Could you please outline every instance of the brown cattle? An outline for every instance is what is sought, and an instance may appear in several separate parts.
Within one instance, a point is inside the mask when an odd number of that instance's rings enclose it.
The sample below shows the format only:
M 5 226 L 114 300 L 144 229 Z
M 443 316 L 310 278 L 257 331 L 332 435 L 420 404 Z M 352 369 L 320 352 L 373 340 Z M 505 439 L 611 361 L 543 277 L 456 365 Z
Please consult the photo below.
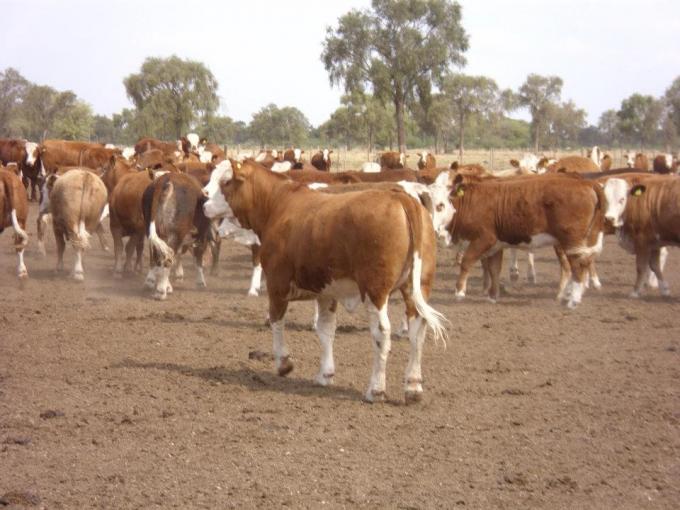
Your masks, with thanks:
M 26 225 L 28 213 L 28 199 L 26 190 L 18 176 L 4 169 L 0 169 L 0 234 L 6 228 L 10 226 L 14 229 L 14 248 L 17 255 L 17 276 L 25 279 L 28 275 L 24 260 L 24 251 L 29 239 L 26 229 Z
M 75 169 L 67 172 L 55 180 L 49 195 L 49 210 L 52 217 L 52 222 L 57 248 L 57 271 L 63 271 L 63 257 L 66 241 L 70 241 L 76 253 L 74 268 L 72 276 L 76 280 L 81 282 L 84 278 L 82 259 L 83 251 L 89 247 L 90 232 L 94 232 L 101 223 L 107 202 L 107 192 L 104 184 L 99 177 L 88 171 L 80 169 Z
M 26 140 L 12 139 L 0 139 L 0 162 L 4 165 L 16 164 L 18 173 L 21 177 L 25 186 L 31 190 L 30 200 L 34 202 L 37 198 L 40 170 L 40 149 L 38 144 Z
M 612 159 L 610 155 L 609 154 L 605 154 L 602 158 L 600 164 L 600 170 L 604 172 L 610 170 L 612 166 Z
M 331 175 L 341 176 L 346 179 L 346 182 L 397 182 L 403 180 L 411 182 L 418 182 L 419 178 L 419 172 L 411 169 L 399 169 L 395 170 L 386 170 L 374 173 L 351 171 L 339 172 Z
M 312 170 L 307 169 L 305 170 L 293 170 L 285 172 L 282 172 L 278 175 L 282 175 L 296 182 L 304 184 L 315 183 L 326 183 L 330 184 L 335 183 L 339 183 L 360 182 L 360 179 L 356 176 L 349 172 L 335 173 L 325 172 L 314 169 Z
M 317 170 L 330 172 L 331 168 L 332 161 L 330 156 L 333 152 L 333 150 L 324 149 L 323 151 L 319 151 L 312 156 L 311 161 L 311 165 L 317 169 Z
M 625 160 L 628 167 L 644 171 L 649 171 L 649 164 L 647 156 L 645 154 L 641 153 L 628 152 L 623 156 Z
M 399 152 L 389 151 L 381 154 L 379 160 L 380 165 L 382 169 L 387 169 L 391 170 L 396 169 L 404 169 L 406 166 L 406 159 L 409 155 Z
M 609 179 L 603 187 L 608 201 L 606 218 L 616 227 L 620 245 L 636 256 L 637 277 L 631 297 L 639 297 L 650 270 L 655 274 L 661 294 L 667 297 L 671 292 L 663 277 L 659 254 L 664 246 L 680 246 L 680 180 L 677 176 L 625 174 Z
M 136 155 L 140 155 L 147 151 L 155 149 L 160 151 L 166 155 L 174 155 L 175 157 L 182 158 L 184 151 L 181 142 L 164 142 L 152 137 L 144 137 L 137 142 L 134 147 Z
M 374 368 L 365 399 L 370 402 L 385 399 L 385 369 L 391 343 L 391 327 L 387 312 L 388 298 L 393 291 L 400 290 L 405 295 L 411 348 L 406 375 L 405 393 L 407 402 L 421 399 L 422 394 L 421 353 L 427 325 L 433 329 L 437 338 L 445 338 L 445 318 L 427 304 L 435 269 L 436 240 L 430 217 L 417 201 L 404 192 L 375 190 L 332 195 L 313 191 L 250 162 L 233 166 L 225 161 L 213 172 L 210 183 L 205 190 L 209 198 L 203 207 L 208 217 L 233 214 L 242 227 L 253 230 L 262 243 L 261 260 L 266 279 L 276 368 L 281 376 L 288 374 L 294 368 L 283 337 L 285 314 L 290 301 L 316 299 L 319 310 L 317 329 L 323 352 L 317 382 L 325 386 L 332 382 L 335 370 L 332 350 L 338 301 L 351 311 L 361 302 L 366 303 L 374 349 Z
M 566 156 L 547 166 L 547 173 L 578 173 L 595 172 L 600 171 L 600 167 L 594 163 L 591 159 L 579 156 Z
M 432 154 L 427 151 L 422 151 L 424 152 L 418 153 L 419 158 L 417 166 L 419 170 L 431 169 L 436 169 L 436 159 Z
M 472 184 L 463 184 L 458 176 L 454 194 L 453 203 L 456 213 L 450 227 L 453 242 L 469 241 L 462 259 L 460 272 L 456 286 L 456 297 L 461 298 L 465 297 L 467 279 L 470 269 L 477 259 L 484 257 L 491 277 L 489 296 L 491 300 L 497 300 L 499 293 L 498 275 L 502 261 L 502 248 L 516 246 L 530 248 L 552 245 L 563 251 L 571 269 L 571 293 L 568 303 L 570 309 L 580 303 L 585 284 L 586 270 L 592 257 L 601 251 L 602 245 L 605 199 L 599 185 L 581 179 L 548 175 L 504 180 L 487 180 Z M 560 283 L 560 298 L 565 287 L 567 275 L 563 274 Z
M 192 246 L 197 272 L 197 286 L 206 287 L 203 271 L 203 255 L 207 244 L 210 228 L 210 221 L 204 215 L 202 206 L 205 200 L 201 187 L 193 177 L 180 173 L 168 173 L 154 180 L 143 193 L 143 214 L 151 252 L 151 266 L 144 285 L 154 289 L 153 298 L 165 301 L 168 292 L 173 292 L 169 279 L 171 267 L 176 263 L 183 249 Z
M 661 174 L 665 174 L 676 173 L 678 169 L 679 162 L 673 158 L 672 154 L 661 154 L 654 157 L 652 168 L 654 173 Z
M 130 272 L 132 255 L 135 250 L 137 254 L 135 265 L 135 271 L 141 271 L 145 232 L 144 218 L 142 208 L 142 199 L 144 191 L 152 181 L 153 173 L 145 171 L 124 174 L 119 180 L 110 196 L 110 229 L 114 243 L 114 278 L 121 278 L 124 273 Z M 125 246 L 125 263 L 121 267 L 123 246 L 123 238 L 129 236 L 129 240 Z
M 302 154 L 304 154 L 304 150 L 297 148 L 291 148 L 285 150 L 283 154 L 283 161 L 288 161 L 294 164 L 303 162 L 301 158 Z
M 120 155 L 119 149 L 106 149 L 102 144 L 77 141 L 53 140 L 46 140 L 41 144 L 40 151 L 40 156 L 42 164 L 42 171 L 46 174 L 55 173 L 59 166 L 72 166 L 77 167 L 84 166 L 95 169 L 99 169 L 107 163 L 113 155 Z

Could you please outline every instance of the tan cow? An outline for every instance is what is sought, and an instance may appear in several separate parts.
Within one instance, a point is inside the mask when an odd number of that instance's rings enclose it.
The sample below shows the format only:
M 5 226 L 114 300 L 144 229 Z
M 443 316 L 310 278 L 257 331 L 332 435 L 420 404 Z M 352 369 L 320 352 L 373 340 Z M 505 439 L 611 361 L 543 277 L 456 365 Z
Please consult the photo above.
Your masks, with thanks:
M 427 151 L 423 151 L 418 154 L 419 158 L 417 164 L 418 170 L 433 169 L 437 168 L 435 156 Z
M 74 280 L 81 281 L 85 278 L 82 262 L 83 251 L 89 247 L 90 232 L 95 232 L 101 222 L 107 203 L 107 193 L 105 185 L 100 178 L 88 171 L 80 169 L 75 169 L 69 171 L 57 178 L 52 187 L 49 198 L 50 202 L 49 206 L 57 248 L 57 271 L 63 271 L 63 257 L 66 241 L 70 241 L 76 253 L 73 275 Z
M 565 298 L 565 290 L 569 290 L 568 306 L 572 308 L 580 303 L 585 286 L 586 270 L 593 256 L 600 253 L 602 248 L 605 199 L 599 185 L 573 177 L 547 175 L 507 180 L 487 180 L 477 183 L 463 184 L 458 176 L 454 193 L 453 204 L 456 211 L 450 230 L 453 242 L 469 241 L 461 262 L 461 268 L 456 287 L 456 295 L 460 300 L 465 296 L 467 279 L 470 269 L 478 258 L 485 258 L 490 277 L 489 298 L 494 302 L 499 296 L 499 285 L 498 276 L 502 262 L 502 250 L 511 246 L 532 249 L 544 246 L 555 246 L 565 253 L 571 272 L 571 280 L 567 288 L 569 274 L 562 274 L 558 298 Z
M 368 311 L 374 350 L 373 371 L 365 398 L 370 402 L 385 399 L 385 370 L 391 343 L 391 327 L 387 312 L 388 298 L 393 291 L 400 290 L 406 297 L 411 349 L 406 373 L 405 395 L 407 402 L 420 400 L 422 393 L 421 356 L 427 325 L 433 329 L 436 338 L 444 339 L 446 319 L 426 303 L 434 279 L 436 243 L 432 222 L 426 210 L 408 194 L 402 192 L 375 190 L 333 195 L 313 191 L 248 161 L 234 166 L 225 161 L 215 170 L 205 191 L 209 198 L 204 207 L 206 215 L 211 218 L 232 214 L 242 227 L 252 229 L 262 242 L 262 267 L 266 277 L 276 368 L 280 375 L 287 375 L 294 367 L 284 340 L 284 317 L 290 300 L 317 300 L 319 315 L 317 331 L 322 347 L 321 367 L 315 381 L 324 386 L 330 384 L 334 378 L 333 342 L 336 326 L 336 310 L 338 301 L 351 311 L 363 301 Z
M 26 190 L 18 176 L 8 170 L 0 169 L 0 234 L 7 226 L 12 226 L 14 233 L 14 246 L 17 257 L 17 276 L 20 278 L 26 278 L 28 274 L 24 261 L 24 251 L 28 243 L 29 238 L 26 230 L 26 225 L 28 213 L 28 198 Z
M 660 292 L 664 296 L 668 296 L 670 292 L 667 282 L 663 278 L 660 256 L 662 247 L 680 245 L 680 179 L 676 176 L 648 175 L 631 174 L 611 178 L 603 185 L 608 205 L 605 217 L 616 227 L 620 245 L 636 256 L 637 278 L 631 295 L 634 299 L 639 297 L 650 270 L 656 275 Z

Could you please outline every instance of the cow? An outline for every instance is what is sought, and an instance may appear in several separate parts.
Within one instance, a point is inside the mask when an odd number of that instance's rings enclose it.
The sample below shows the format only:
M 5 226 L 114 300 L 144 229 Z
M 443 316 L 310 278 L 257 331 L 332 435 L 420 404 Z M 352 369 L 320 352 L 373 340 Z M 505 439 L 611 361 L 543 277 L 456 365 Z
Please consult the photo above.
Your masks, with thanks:
M 331 172 L 331 167 L 332 161 L 330 156 L 333 152 L 333 150 L 323 149 L 323 151 L 319 151 L 312 156 L 311 161 L 311 165 L 317 169 L 317 170 Z
M 153 170 L 127 173 L 121 176 L 111 194 L 110 199 L 110 229 L 114 243 L 114 263 L 113 276 L 118 279 L 131 270 L 132 255 L 136 251 L 135 271 L 141 271 L 145 232 L 144 218 L 142 208 L 142 197 L 145 190 L 152 181 L 154 176 Z M 123 237 L 130 237 L 125 247 L 125 262 L 122 266 Z M 163 171 L 155 171 L 157 174 Z
M 197 287 L 207 287 L 203 270 L 203 256 L 209 236 L 210 222 L 204 215 L 202 206 L 205 200 L 200 184 L 193 177 L 180 173 L 169 173 L 159 177 L 149 184 L 143 194 L 142 203 L 145 227 L 151 252 L 151 265 L 145 283 L 146 287 L 154 289 L 153 297 L 158 300 L 165 300 L 172 287 L 169 279 L 172 266 L 178 261 L 177 257 L 185 247 L 192 246 L 197 272 Z
M 630 296 L 634 298 L 640 297 L 644 283 L 650 270 L 654 273 L 658 281 L 658 287 L 662 296 L 670 296 L 670 290 L 663 276 L 660 258 L 662 248 L 668 246 L 680 246 L 680 179 L 675 176 L 630 174 L 610 178 L 604 185 L 604 192 L 607 198 L 606 219 L 616 228 L 620 245 L 636 256 L 636 281 Z
M 600 171 L 600 166 L 592 161 L 591 159 L 579 156 L 566 156 L 547 166 L 547 173 L 579 173 L 596 172 Z
M 402 181 L 419 182 L 419 174 L 417 171 L 410 169 L 397 169 L 395 170 L 384 170 L 376 173 L 370 172 L 362 172 L 352 171 L 338 172 L 330 175 L 336 176 L 339 179 L 345 179 L 345 182 L 393 182 Z
M 24 251 L 28 243 L 29 238 L 26 229 L 26 225 L 28 213 L 28 198 L 26 190 L 19 177 L 13 173 L 4 169 L 0 169 L 0 234 L 8 227 L 12 226 L 14 233 L 14 248 L 17 255 L 17 276 L 22 279 L 27 278 L 28 274 L 26 266 L 24 262 Z
M 15 163 L 25 186 L 30 189 L 30 200 L 33 201 L 37 200 L 37 191 L 39 186 L 40 168 L 40 149 L 38 144 L 26 140 L 12 139 L 0 139 L 0 163 L 7 165 Z
M 608 154 L 604 154 L 601 160 L 600 165 L 600 169 L 603 173 L 610 170 L 612 166 L 612 161 L 613 163 L 611 156 Z
M 594 146 L 587 152 L 587 157 L 599 168 L 601 167 L 602 157 L 603 159 L 603 154 L 599 147 L 598 146 Z
M 628 168 L 633 168 L 639 170 L 645 171 L 649 171 L 649 164 L 648 159 L 646 155 L 642 153 L 636 153 L 633 151 L 629 151 L 623 155 L 625 161 Z
M 585 285 L 586 270 L 593 256 L 601 252 L 602 247 L 605 199 L 600 185 L 577 178 L 545 175 L 531 178 L 505 180 L 487 180 L 476 183 L 464 184 L 460 175 L 454 183 L 453 202 L 456 213 L 450 226 L 451 237 L 454 242 L 469 241 L 461 262 L 461 268 L 456 286 L 456 296 L 459 300 L 465 297 L 468 274 L 475 261 L 480 258 L 487 258 L 485 264 L 490 276 L 489 299 L 494 302 L 498 299 L 499 291 L 498 275 L 502 262 L 502 249 L 508 247 L 531 249 L 551 245 L 557 247 L 558 257 L 562 251 L 571 270 L 571 280 L 568 286 L 570 293 L 566 306 L 573 308 L 580 303 Z M 562 273 L 558 298 L 565 297 L 568 275 Z
M 305 151 L 298 148 L 292 148 L 290 149 L 286 149 L 283 154 L 283 161 L 289 161 L 294 165 L 298 164 L 302 162 L 301 158 Z
M 66 241 L 70 241 L 76 253 L 74 268 L 72 276 L 76 281 L 84 281 L 84 272 L 82 262 L 83 251 L 89 247 L 90 232 L 94 232 L 100 224 L 106 211 L 107 199 L 107 190 L 101 179 L 89 171 L 81 169 L 75 169 L 67 172 L 56 179 L 49 194 L 49 207 L 57 249 L 57 272 L 63 271 L 63 257 Z
M 446 318 L 427 303 L 434 277 L 436 242 L 431 220 L 426 210 L 405 192 L 372 190 L 334 195 L 316 192 L 248 161 L 234 166 L 225 161 L 213 172 L 210 183 L 205 189 L 208 199 L 204 205 L 206 216 L 213 218 L 231 213 L 243 228 L 251 228 L 262 242 L 261 260 L 266 279 L 276 368 L 280 376 L 286 376 L 294 367 L 284 340 L 284 317 L 289 301 L 316 299 L 319 309 L 317 331 L 322 347 L 321 366 L 315 381 L 324 386 L 331 384 L 334 376 L 333 343 L 336 326 L 336 310 L 338 301 L 351 311 L 361 302 L 366 304 L 374 348 L 373 372 L 364 398 L 370 403 L 385 399 L 385 369 L 391 343 L 391 328 L 387 312 L 388 298 L 393 291 L 400 290 L 406 299 L 411 348 L 405 380 L 405 398 L 408 403 L 422 399 L 421 354 L 427 326 L 432 329 L 436 339 L 446 340 Z
M 355 171 L 354 173 L 346 172 L 334 173 L 321 171 L 314 169 L 311 170 L 307 169 L 305 170 L 291 170 L 280 174 L 296 182 L 304 184 L 315 183 L 342 184 L 340 183 L 361 182 Z
M 418 170 L 432 169 L 436 169 L 436 160 L 434 156 L 427 151 L 423 151 L 418 154 L 419 158 L 417 164 Z
M 158 150 L 168 157 L 171 157 L 178 161 L 182 160 L 185 154 L 184 148 L 188 142 L 184 143 L 180 140 L 175 142 L 164 142 L 152 137 L 143 137 L 134 146 L 136 157 L 146 152 L 154 149 Z
M 77 141 L 55 140 L 44 140 L 40 146 L 41 174 L 43 178 L 52 173 L 55 173 L 60 166 L 69 166 L 78 167 L 83 166 L 95 169 L 99 169 L 109 161 L 112 155 L 120 155 L 120 150 L 116 149 L 106 149 L 102 144 Z
M 674 161 L 673 155 L 667 153 L 658 155 L 654 158 L 652 168 L 654 173 L 661 174 L 668 174 L 677 172 L 679 162 L 676 160 Z
M 406 159 L 410 156 L 406 154 L 392 151 L 388 151 L 381 154 L 378 161 L 382 169 L 387 169 L 391 170 L 396 169 L 402 169 L 406 168 Z
M 538 165 L 540 159 L 534 154 L 529 153 L 525 153 L 521 160 L 511 159 L 510 162 L 511 167 L 512 167 L 522 174 L 533 173 L 533 174 L 540 173 L 545 173 L 539 170 Z

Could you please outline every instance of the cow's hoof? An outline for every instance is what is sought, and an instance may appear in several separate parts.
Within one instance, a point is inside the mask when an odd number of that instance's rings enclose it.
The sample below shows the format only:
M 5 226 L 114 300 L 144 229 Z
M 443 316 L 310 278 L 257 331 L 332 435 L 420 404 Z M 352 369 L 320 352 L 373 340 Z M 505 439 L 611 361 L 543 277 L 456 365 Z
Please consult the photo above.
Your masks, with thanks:
M 114 271 L 113 276 L 114 279 L 118 280 L 122 280 L 123 276 L 123 273 L 120 271 Z
M 640 298 L 640 294 L 638 291 L 634 290 L 629 295 L 630 298 L 634 299 L 638 299 Z
M 423 398 L 423 392 L 421 391 L 406 391 L 405 394 L 405 402 L 407 405 L 414 404 L 421 402 Z
M 319 373 L 315 378 L 315 383 L 321 386 L 329 386 L 333 384 L 334 373 L 325 374 L 321 373 Z
M 455 297 L 456 301 L 460 301 L 464 300 L 465 296 L 465 293 L 463 292 L 457 292 L 455 295 Z
M 294 366 L 289 357 L 287 356 L 280 360 L 278 365 L 277 370 L 278 375 L 283 377 L 290 373 L 293 370 Z
M 167 293 L 159 292 L 154 292 L 153 297 L 156 300 L 163 301 L 167 299 Z
M 537 279 L 535 275 L 528 275 L 527 278 L 527 282 L 532 285 L 534 285 L 537 283 Z
M 147 278 L 143 284 L 144 288 L 149 289 L 149 290 L 154 289 L 156 283 L 154 278 Z
M 250 297 L 257 297 L 259 296 L 259 292 L 255 289 L 249 289 L 248 293 L 246 294 Z
M 72 275 L 72 277 L 73 279 L 78 282 L 83 282 L 84 280 L 84 274 L 81 272 L 77 272 Z
M 196 285 L 198 289 L 199 288 L 207 288 L 207 283 L 204 281 L 197 281 Z
M 513 282 L 517 282 L 519 279 L 519 273 L 517 272 L 511 272 L 510 275 L 510 281 Z
M 384 391 L 375 390 L 369 389 L 364 397 L 364 401 L 368 403 L 381 403 L 386 401 L 386 395 Z

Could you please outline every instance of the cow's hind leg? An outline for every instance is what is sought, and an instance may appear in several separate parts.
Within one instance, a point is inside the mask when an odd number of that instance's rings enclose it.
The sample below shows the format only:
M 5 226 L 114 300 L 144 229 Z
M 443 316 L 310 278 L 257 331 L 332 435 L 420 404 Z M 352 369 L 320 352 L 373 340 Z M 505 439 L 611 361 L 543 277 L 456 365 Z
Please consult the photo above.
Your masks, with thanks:
M 53 228 L 57 250 L 57 261 L 56 272 L 62 272 L 64 268 L 63 258 L 66 244 L 64 234 L 62 230 L 53 223 Z
M 259 295 L 259 291 L 261 287 L 261 283 L 262 269 L 260 257 L 260 245 L 251 245 L 251 253 L 253 268 L 253 274 L 252 272 L 250 287 L 248 292 L 248 296 L 252 296 L 254 297 Z
M 656 278 L 659 290 L 662 296 L 666 296 L 666 297 L 670 295 L 670 290 L 668 284 L 664 279 L 662 270 L 661 259 L 660 261 L 661 253 L 661 248 L 652 250 L 649 264 L 652 272 Z
M 194 245 L 193 249 L 193 253 L 196 269 L 196 283 L 197 287 L 202 288 L 208 287 L 207 286 L 204 273 L 203 260 L 207 245 L 207 240 L 202 240 L 198 239 Z
M 492 248 L 495 243 L 495 239 L 483 238 L 479 238 L 469 244 L 464 254 L 462 259 L 460 271 L 456 285 L 456 299 L 460 300 L 464 298 L 466 294 L 467 280 L 471 269 L 475 262 L 488 251 Z
M 286 345 L 284 336 L 285 324 L 284 318 L 288 303 L 285 299 L 281 299 L 274 297 L 270 294 L 269 301 L 269 315 L 273 341 L 273 350 L 275 361 L 275 365 L 278 375 L 285 376 L 293 370 L 294 366 L 292 362 Z
M 527 254 L 527 281 L 532 284 L 536 284 L 537 280 L 536 276 L 535 263 L 535 254 L 530 250 Z
M 583 257 L 577 254 L 567 256 L 569 264 L 571 267 L 572 276 L 570 294 L 567 305 L 571 310 L 581 303 L 582 298 L 585 288 L 585 280 L 589 265 L 590 265 L 590 257 Z
M 567 298 L 568 290 L 568 285 L 570 280 L 571 270 L 570 264 L 567 256 L 564 250 L 559 246 L 555 244 L 554 248 L 560 267 L 560 279 L 558 289 L 557 300 L 561 302 Z
M 317 384 L 324 386 L 332 384 L 335 371 L 333 353 L 333 345 L 336 329 L 336 315 L 337 303 L 333 298 L 320 297 L 317 301 L 318 317 L 316 325 L 316 330 L 321 346 L 321 351 L 320 370 L 315 380 Z
M 101 249 L 104 251 L 108 252 L 109 248 L 106 242 L 105 236 L 105 232 L 102 224 L 101 223 L 97 226 L 96 231 L 96 233 L 98 237 Z
M 26 266 L 24 260 L 24 254 L 26 243 L 24 239 L 19 235 L 15 233 L 15 249 L 17 256 L 17 276 L 20 278 L 27 278 L 28 274 Z
M 84 250 L 82 246 L 74 246 L 75 254 L 75 260 L 73 274 L 73 279 L 77 281 L 84 281 L 84 271 L 82 261 L 83 252 Z
M 391 327 L 387 311 L 387 297 L 381 301 L 378 307 L 369 298 L 367 306 L 369 318 L 369 325 L 373 341 L 374 353 L 374 358 L 373 369 L 368 389 L 364 398 L 368 402 L 385 401 L 386 377 L 386 365 L 391 346 Z
M 510 258 L 509 271 L 509 275 L 511 282 L 517 282 L 519 279 L 518 254 L 517 256 L 518 249 L 514 248 L 510 248 Z
M 631 298 L 639 298 L 645 281 L 647 280 L 649 271 L 651 254 L 651 250 L 644 248 L 636 248 L 636 280 L 633 291 L 629 294 Z
M 500 295 L 500 275 L 502 267 L 503 255 L 503 250 L 499 250 L 494 254 L 487 258 L 487 268 L 489 275 L 488 298 L 491 303 L 496 303 Z
M 408 329 L 408 334 L 410 345 L 410 350 L 409 357 L 405 373 L 405 403 L 413 403 L 422 400 L 423 389 L 422 385 L 423 381 L 421 367 L 423 346 L 427 330 L 426 325 L 422 317 L 418 314 L 410 293 L 404 296 Z

